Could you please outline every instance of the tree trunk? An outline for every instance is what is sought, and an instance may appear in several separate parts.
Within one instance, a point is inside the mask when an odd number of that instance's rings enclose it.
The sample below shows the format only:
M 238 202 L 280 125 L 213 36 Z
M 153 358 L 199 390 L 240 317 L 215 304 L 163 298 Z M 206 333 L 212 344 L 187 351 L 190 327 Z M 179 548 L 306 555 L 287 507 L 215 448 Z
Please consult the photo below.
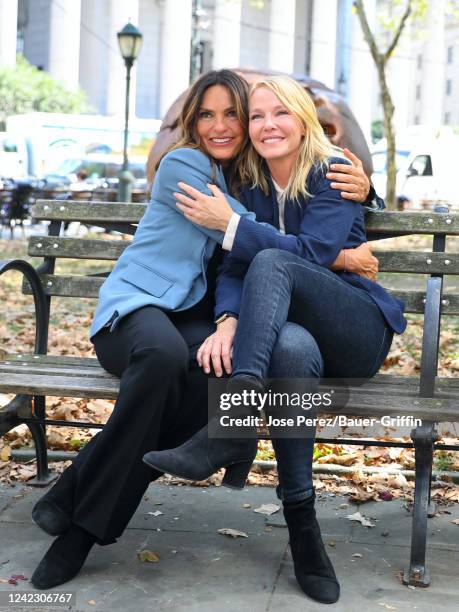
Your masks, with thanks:
M 377 62 L 377 68 L 382 102 L 384 113 L 384 126 L 387 143 L 387 158 L 386 167 L 387 175 L 386 194 L 385 199 L 388 210 L 397 210 L 396 193 L 396 175 L 395 134 L 393 124 L 394 107 L 386 79 L 385 70 L 385 64 L 382 60 Z

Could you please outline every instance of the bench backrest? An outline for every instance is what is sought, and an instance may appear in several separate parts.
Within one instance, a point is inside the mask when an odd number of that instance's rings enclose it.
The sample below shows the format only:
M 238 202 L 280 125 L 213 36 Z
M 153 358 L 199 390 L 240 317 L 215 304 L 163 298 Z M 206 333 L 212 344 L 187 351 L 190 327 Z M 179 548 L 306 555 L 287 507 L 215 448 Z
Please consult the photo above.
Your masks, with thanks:
M 423 274 L 428 278 L 424 289 L 420 290 L 398 289 L 391 292 L 405 301 L 407 313 L 424 313 L 424 333 L 421 372 L 421 385 L 424 396 L 432 395 L 437 371 L 438 345 L 441 315 L 459 315 L 459 293 L 445 293 L 443 286 L 443 276 L 459 274 L 459 253 L 446 252 L 446 237 L 459 235 L 459 213 L 368 212 L 366 218 L 366 231 L 369 239 L 411 235 L 432 235 L 432 244 L 430 252 L 382 250 L 375 250 L 381 273 L 408 274 Z M 67 237 L 63 235 L 63 224 L 74 221 L 132 235 L 145 210 L 145 204 L 108 203 L 100 202 L 39 200 L 33 208 L 33 217 L 37 220 L 50 221 L 49 235 L 45 237 L 30 237 L 28 249 L 29 256 L 42 256 L 45 260 L 39 269 L 46 296 L 97 297 L 104 275 L 60 275 L 54 273 L 56 258 L 66 258 L 115 262 L 131 240 L 107 240 Z M 113 267 L 108 264 L 107 272 Z

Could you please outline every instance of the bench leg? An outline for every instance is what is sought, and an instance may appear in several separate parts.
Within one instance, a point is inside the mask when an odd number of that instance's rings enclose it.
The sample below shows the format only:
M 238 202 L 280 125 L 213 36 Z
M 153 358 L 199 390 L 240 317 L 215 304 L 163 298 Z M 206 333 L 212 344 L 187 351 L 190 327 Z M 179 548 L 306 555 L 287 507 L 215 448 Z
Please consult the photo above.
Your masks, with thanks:
M 427 587 L 430 583 L 429 573 L 425 566 L 425 560 L 427 533 L 427 519 L 429 511 L 432 467 L 434 443 L 438 436 L 433 423 L 429 423 L 417 428 L 410 433 L 415 446 L 415 488 L 412 523 L 411 552 L 409 569 L 404 570 L 403 583 L 409 585 L 420 587 Z
M 57 478 L 58 474 L 50 471 L 48 466 L 47 445 L 45 426 L 37 422 L 36 423 L 29 421 L 27 424 L 31 432 L 34 441 L 37 461 L 37 476 L 26 483 L 31 486 L 42 487 L 46 486 Z M 37 417 L 44 418 L 45 412 L 45 397 L 34 397 L 35 413 Z

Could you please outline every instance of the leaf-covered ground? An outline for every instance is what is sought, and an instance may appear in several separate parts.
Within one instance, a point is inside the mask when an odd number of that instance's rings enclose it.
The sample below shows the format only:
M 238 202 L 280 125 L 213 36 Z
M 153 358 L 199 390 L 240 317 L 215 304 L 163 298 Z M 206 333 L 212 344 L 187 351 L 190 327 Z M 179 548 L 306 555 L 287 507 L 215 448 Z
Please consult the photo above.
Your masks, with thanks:
M 352 476 L 317 474 L 315 487 L 349 495 L 353 500 L 386 499 L 393 497 L 412 498 L 413 482 L 400 475 L 395 476 L 363 474 L 359 468 L 371 466 L 412 469 L 414 465 L 414 452 L 410 449 L 316 444 L 314 459 L 318 464 L 324 463 L 351 467 L 357 469 Z M 34 347 L 33 298 L 22 294 L 20 274 L 9 273 L 2 276 L 0 284 L 0 323 L 1 351 L 8 353 L 29 353 Z M 49 354 L 81 356 L 95 356 L 87 335 L 96 300 L 59 298 L 52 301 Z M 419 371 L 422 328 L 422 318 L 416 315 L 409 315 L 409 324 L 404 336 L 396 336 L 382 371 L 412 376 Z M 87 420 L 97 423 L 106 421 L 113 407 L 113 401 L 67 398 L 49 398 L 46 406 L 49 417 L 64 420 Z M 5 482 L 20 480 L 26 481 L 34 475 L 34 464 L 17 464 L 11 458 L 11 449 L 33 446 L 27 426 L 23 424 L 0 439 L 0 479 Z M 439 376 L 459 376 L 459 317 L 449 317 L 443 324 L 440 346 Z M 77 450 L 98 430 L 78 429 L 70 427 L 47 427 L 49 448 L 60 450 Z M 0 259 L 24 258 L 36 264 L 40 261 L 26 256 L 26 241 L 0 240 Z M 98 264 L 61 259 L 57 272 L 65 274 L 78 269 L 79 273 L 98 272 L 109 268 L 105 262 Z M 428 238 L 412 237 L 383 241 L 391 248 L 408 248 L 412 250 L 424 250 L 429 248 Z M 435 470 L 459 470 L 459 457 L 456 452 L 436 452 Z M 438 483 L 434 495 L 440 500 L 459 501 L 459 488 L 450 483 Z M 261 472 L 255 469 L 250 476 L 249 482 L 260 484 L 275 485 L 277 480 L 275 470 Z M 404 286 L 408 283 L 413 288 L 422 288 L 423 279 L 416 276 L 399 275 L 389 281 L 391 286 Z M 270 442 L 260 441 L 258 459 L 271 460 L 274 456 Z M 456 431 L 444 435 L 444 443 L 457 444 Z M 448 245 L 450 250 L 459 251 L 457 240 Z M 11 396 L 0 395 L 0 405 L 5 404 Z M 209 481 L 218 484 L 221 476 L 216 475 Z M 456 289 L 454 278 L 446 284 Z M 388 278 L 381 274 L 381 281 L 388 283 Z M 172 483 L 180 484 L 179 479 L 168 479 Z M 55 464 L 60 470 L 64 464 Z

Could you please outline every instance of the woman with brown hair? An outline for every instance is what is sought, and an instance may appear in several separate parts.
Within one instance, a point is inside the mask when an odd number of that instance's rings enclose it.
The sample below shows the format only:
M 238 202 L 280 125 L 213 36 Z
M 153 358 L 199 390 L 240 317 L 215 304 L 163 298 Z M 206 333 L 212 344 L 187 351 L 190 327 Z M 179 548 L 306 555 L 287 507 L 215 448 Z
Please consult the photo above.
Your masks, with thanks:
M 222 70 L 203 75 L 190 89 L 180 119 L 183 137 L 161 160 L 153 187 L 152 197 L 131 244 L 123 253 L 102 287 L 91 330 L 91 337 L 101 366 L 121 379 L 119 396 L 106 426 L 80 453 L 56 484 L 35 506 L 32 519 L 46 532 L 57 537 L 31 577 L 36 588 L 51 588 L 70 580 L 78 573 L 94 543 L 102 545 L 113 543 L 121 535 L 150 482 L 160 476 L 141 462 L 146 450 L 176 447 L 207 423 L 207 375 L 197 366 L 196 353 L 206 337 L 216 329 L 213 314 L 216 271 L 221 255 L 222 232 L 203 228 L 189 222 L 176 206 L 174 193 L 180 180 L 209 194 L 220 192 L 215 186 L 208 190 L 207 184 L 212 183 L 225 193 L 236 193 L 247 179 L 247 84 L 232 71 Z M 256 218 L 237 201 L 227 195 L 228 200 L 241 217 Z M 366 191 L 368 181 L 362 172 L 353 178 L 357 190 Z

